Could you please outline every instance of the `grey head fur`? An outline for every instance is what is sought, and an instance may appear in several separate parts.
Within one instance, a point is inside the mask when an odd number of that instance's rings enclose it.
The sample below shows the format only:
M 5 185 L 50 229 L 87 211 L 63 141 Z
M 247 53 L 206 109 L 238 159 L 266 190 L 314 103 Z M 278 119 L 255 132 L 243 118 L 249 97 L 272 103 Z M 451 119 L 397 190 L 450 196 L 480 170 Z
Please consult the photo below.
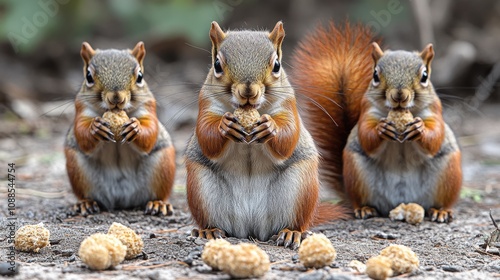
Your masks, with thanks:
M 269 67 L 271 57 L 275 50 L 267 32 L 251 31 L 229 31 L 226 37 L 222 43 L 219 50 L 222 54 L 229 68 L 229 72 L 234 76 L 232 78 L 241 83 L 243 83 L 263 80 L 266 77 L 262 76 L 266 73 L 266 68 Z M 228 44 L 232 48 L 227 48 Z
M 127 50 L 121 50 L 112 49 L 108 50 L 97 50 L 95 55 L 91 59 L 90 63 L 95 70 L 94 74 L 105 89 L 113 91 L 119 91 L 127 89 L 131 81 L 131 77 L 135 77 L 134 72 L 137 66 L 139 65 L 135 57 Z
M 408 85 L 412 85 L 414 78 L 419 76 L 419 71 L 424 62 L 420 56 L 416 53 L 398 50 L 399 51 L 393 51 L 387 50 L 377 63 L 379 67 L 379 73 L 385 77 L 388 88 L 393 88 L 400 89 Z M 391 73 L 388 75 L 384 74 L 386 73 Z

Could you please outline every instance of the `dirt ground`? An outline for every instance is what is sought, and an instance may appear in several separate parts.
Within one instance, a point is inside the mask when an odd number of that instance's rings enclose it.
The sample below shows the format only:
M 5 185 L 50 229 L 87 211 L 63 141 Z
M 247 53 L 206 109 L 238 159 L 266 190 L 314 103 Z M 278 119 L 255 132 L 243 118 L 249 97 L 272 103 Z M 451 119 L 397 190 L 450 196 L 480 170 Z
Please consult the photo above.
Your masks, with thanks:
M 70 207 L 76 200 L 72 194 L 66 175 L 62 150 L 63 136 L 69 123 L 62 120 L 50 123 L 41 122 L 33 133 L 16 133 L 0 138 L 1 187 L 0 192 L 0 260 L 5 261 L 7 257 L 7 163 L 12 162 L 16 163 L 16 209 L 17 227 L 42 222 L 51 232 L 51 246 L 43 249 L 38 253 L 15 252 L 21 270 L 13 279 L 230 279 L 223 272 L 214 272 L 201 261 L 200 255 L 205 241 L 189 237 L 192 226 L 185 199 L 185 173 L 182 162 L 182 150 L 191 131 L 189 127 L 172 132 L 178 151 L 178 174 L 173 195 L 171 200 L 176 210 L 172 217 L 155 217 L 142 215 L 142 210 L 106 212 L 84 218 L 70 215 Z M 297 252 L 275 246 L 270 242 L 258 242 L 258 246 L 268 253 L 272 262 L 271 269 L 263 279 L 369 279 L 347 266 L 351 260 L 364 262 L 390 244 L 401 244 L 411 247 L 420 259 L 419 271 L 411 275 L 402 275 L 397 278 L 428 279 L 492 279 L 500 277 L 500 255 L 497 248 L 486 252 L 478 246 L 484 241 L 484 236 L 494 230 L 489 214 L 490 208 L 495 219 L 500 222 L 500 132 L 498 122 L 500 115 L 499 105 L 491 105 L 481 109 L 482 115 L 468 118 L 459 128 L 460 142 L 463 148 L 464 182 L 463 196 L 455 208 L 456 219 L 451 224 L 436 224 L 427 220 L 416 226 L 383 218 L 341 221 L 315 228 L 313 232 L 322 232 L 331 240 L 337 251 L 337 259 L 331 267 L 315 270 L 307 270 L 299 263 Z M 130 227 L 142 236 L 145 244 L 144 255 L 132 260 L 127 260 L 113 270 L 98 272 L 90 271 L 76 254 L 82 240 L 93 233 L 106 232 L 112 222 L 119 222 Z M 228 238 L 231 243 L 255 241 Z M 8 123 L 2 122 L 2 127 L 13 127 Z

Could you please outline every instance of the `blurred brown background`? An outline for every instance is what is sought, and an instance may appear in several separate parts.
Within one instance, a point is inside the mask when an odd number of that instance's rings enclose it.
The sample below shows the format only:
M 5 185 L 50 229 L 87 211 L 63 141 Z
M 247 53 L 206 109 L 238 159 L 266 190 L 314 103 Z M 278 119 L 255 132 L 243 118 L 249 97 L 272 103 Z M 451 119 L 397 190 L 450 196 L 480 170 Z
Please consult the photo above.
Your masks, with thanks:
M 192 127 L 196 116 L 196 98 L 197 92 L 206 75 L 210 62 L 208 32 L 212 20 L 218 21 L 224 29 L 272 29 L 277 20 L 284 20 L 286 35 L 284 45 L 285 65 L 298 41 L 318 24 L 333 20 L 341 24 L 346 20 L 366 23 L 382 38 L 385 48 L 418 50 L 431 41 L 436 49 L 432 80 L 443 100 L 447 119 L 455 129 L 460 130 L 468 115 L 481 117 L 483 104 L 499 102 L 500 52 L 500 2 L 492 0 L 479 1 L 451 0 L 429 1 L 407 1 L 403 0 L 375 1 L 279 0 L 275 1 L 253 0 L 175 0 L 167 1 L 109 0 L 46 0 L 28 1 L 0 0 L 0 113 L 4 127 L 0 133 L 4 137 L 15 134 L 39 134 L 50 136 L 52 130 L 66 130 L 65 126 L 49 126 L 54 123 L 72 121 L 72 101 L 82 82 L 82 63 L 79 52 L 82 41 L 87 41 L 95 48 L 132 48 L 139 39 L 145 42 L 147 51 L 145 64 L 147 81 L 159 100 L 162 121 L 172 130 L 182 127 Z

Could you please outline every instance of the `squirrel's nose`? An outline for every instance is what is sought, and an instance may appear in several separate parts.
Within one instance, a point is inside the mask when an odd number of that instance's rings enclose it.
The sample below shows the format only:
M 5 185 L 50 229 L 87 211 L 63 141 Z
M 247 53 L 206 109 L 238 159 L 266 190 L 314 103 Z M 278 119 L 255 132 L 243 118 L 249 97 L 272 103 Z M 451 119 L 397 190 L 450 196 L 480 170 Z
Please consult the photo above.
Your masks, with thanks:
M 252 83 L 253 84 L 247 83 L 245 84 L 241 84 L 237 86 L 237 93 L 241 98 L 246 99 L 252 99 L 258 96 L 261 92 L 261 88 L 258 84 Z
M 115 105 L 117 105 L 123 103 L 125 100 L 125 98 L 119 94 L 118 93 L 114 93 L 113 95 L 108 97 L 107 100 L 110 104 Z

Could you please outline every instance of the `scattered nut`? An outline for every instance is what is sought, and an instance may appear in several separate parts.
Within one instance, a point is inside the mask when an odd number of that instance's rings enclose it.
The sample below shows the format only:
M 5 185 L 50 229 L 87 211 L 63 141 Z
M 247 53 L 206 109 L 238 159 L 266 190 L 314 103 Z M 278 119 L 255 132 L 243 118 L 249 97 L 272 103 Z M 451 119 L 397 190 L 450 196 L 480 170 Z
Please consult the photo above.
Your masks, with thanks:
M 389 218 L 392 220 L 401 220 L 411 224 L 417 224 L 422 222 L 425 215 L 425 211 L 422 206 L 415 203 L 411 203 L 407 204 L 402 203 L 398 206 L 389 212 Z
M 391 267 L 395 275 L 403 274 L 406 273 L 410 273 L 417 270 L 419 265 L 419 261 L 417 255 L 409 247 L 402 245 L 390 245 L 381 251 L 380 256 L 384 256 L 390 258 L 392 262 Z
M 110 227 L 107 234 L 114 236 L 120 240 L 127 248 L 125 259 L 129 259 L 133 258 L 142 252 L 144 245 L 141 237 L 138 235 L 131 229 L 119 223 L 114 222 Z
M 219 262 L 221 258 L 221 253 L 229 247 L 232 246 L 229 242 L 223 239 L 212 239 L 214 240 L 209 240 L 206 244 L 203 250 L 201 257 L 204 262 L 215 270 L 221 270 L 221 267 L 219 266 Z
M 392 265 L 392 261 L 390 258 L 383 256 L 378 255 L 380 256 L 373 257 L 369 259 L 368 260 L 366 264 L 366 274 L 371 278 L 377 280 L 384 280 L 389 277 L 393 275 Z
M 115 137 L 115 140 L 121 140 L 121 138 L 122 126 L 130 119 L 124 110 L 111 110 L 105 112 L 102 117 L 105 120 L 110 123 L 110 128 L 113 133 Z
M 270 263 L 268 255 L 256 245 L 247 243 L 243 243 L 241 244 L 228 246 L 223 249 L 218 263 L 222 271 L 234 278 L 245 278 L 260 277 L 270 270 Z
M 388 115 L 387 118 L 388 121 L 392 121 L 395 125 L 396 130 L 400 133 L 404 132 L 406 129 L 406 125 L 414 120 L 414 118 L 412 114 L 409 110 L 405 109 L 403 110 L 390 110 Z
M 300 260 L 306 268 L 321 268 L 330 265 L 334 261 L 336 257 L 336 253 L 335 249 L 328 238 L 322 234 L 313 234 L 306 238 L 301 245 L 298 252 Z
M 81 243 L 78 254 L 81 259 L 90 269 L 97 270 L 104 270 L 117 265 L 123 261 L 127 251 L 127 247 L 121 243 L 119 239 L 112 235 L 97 233 L 87 238 Z
M 49 241 L 50 235 L 49 230 L 44 227 L 42 222 L 36 225 L 27 225 L 23 226 L 17 230 L 15 234 L 14 245 L 16 249 L 21 251 L 28 252 L 33 252 L 38 253 L 40 249 L 50 245 Z
M 239 107 L 234 111 L 233 115 L 237 118 L 238 118 L 240 124 L 245 128 L 246 132 L 251 132 L 251 131 L 260 118 L 260 114 L 259 113 L 256 109 L 252 108 L 248 109 L 244 109 Z

